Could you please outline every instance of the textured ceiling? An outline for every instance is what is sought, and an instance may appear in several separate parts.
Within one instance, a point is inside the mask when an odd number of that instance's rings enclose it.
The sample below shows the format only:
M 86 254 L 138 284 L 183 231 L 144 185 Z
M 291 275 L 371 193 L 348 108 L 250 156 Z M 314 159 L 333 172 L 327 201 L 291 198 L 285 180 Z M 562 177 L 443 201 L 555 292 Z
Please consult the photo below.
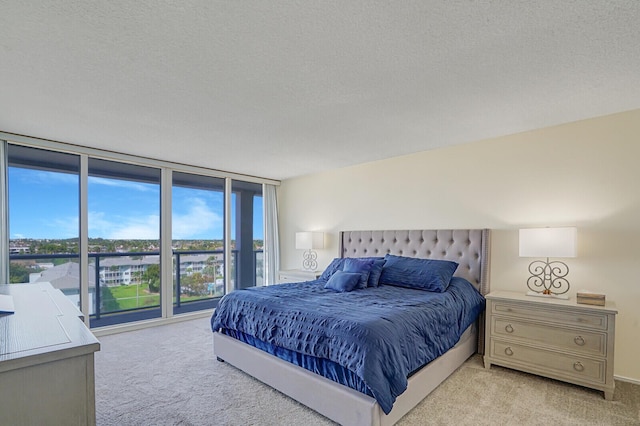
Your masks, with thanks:
M 279 179 L 623 111 L 640 108 L 640 1 L 614 1 L 469 1 L 302 1 L 121 0 L 40 2 L 0 0 L 0 130 L 10 132 L 262 177 Z

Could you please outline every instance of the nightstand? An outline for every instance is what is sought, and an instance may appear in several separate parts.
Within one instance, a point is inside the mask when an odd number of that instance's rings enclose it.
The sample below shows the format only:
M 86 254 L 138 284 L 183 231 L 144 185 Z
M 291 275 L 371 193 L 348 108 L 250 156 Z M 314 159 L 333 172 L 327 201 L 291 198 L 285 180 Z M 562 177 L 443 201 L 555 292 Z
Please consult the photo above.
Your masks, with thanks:
M 300 282 L 316 280 L 322 275 L 322 271 L 316 271 L 300 270 L 294 269 L 292 270 L 280 270 L 278 276 L 278 282 L 283 283 Z
M 613 376 L 615 323 L 617 311 L 610 301 L 604 306 L 598 306 L 577 304 L 574 300 L 564 300 L 549 298 L 527 296 L 523 293 L 499 291 L 486 294 L 486 331 L 484 364 L 487 369 L 493 364 L 547 377 L 603 391 L 605 399 L 612 400 L 615 386 Z

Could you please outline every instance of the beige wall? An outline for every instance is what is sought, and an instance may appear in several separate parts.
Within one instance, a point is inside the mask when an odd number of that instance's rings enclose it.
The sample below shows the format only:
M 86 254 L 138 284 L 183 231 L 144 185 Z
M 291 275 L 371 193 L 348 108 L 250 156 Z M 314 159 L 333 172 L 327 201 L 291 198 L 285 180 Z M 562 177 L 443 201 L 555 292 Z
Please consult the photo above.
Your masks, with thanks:
M 518 228 L 524 227 L 573 225 L 578 227 L 578 258 L 566 260 L 570 268 L 571 296 L 581 289 L 603 292 L 618 308 L 616 339 L 615 374 L 619 377 L 640 381 L 640 261 L 640 110 L 629 112 L 488 140 L 355 166 L 283 181 L 278 191 L 282 268 L 299 268 L 302 254 L 294 249 L 294 233 L 301 230 L 319 230 L 327 232 L 327 249 L 318 251 L 320 267 L 324 267 L 338 252 L 337 236 L 340 230 L 450 228 L 493 228 L 491 274 L 491 288 L 526 292 L 527 267 L 531 259 L 518 258 Z

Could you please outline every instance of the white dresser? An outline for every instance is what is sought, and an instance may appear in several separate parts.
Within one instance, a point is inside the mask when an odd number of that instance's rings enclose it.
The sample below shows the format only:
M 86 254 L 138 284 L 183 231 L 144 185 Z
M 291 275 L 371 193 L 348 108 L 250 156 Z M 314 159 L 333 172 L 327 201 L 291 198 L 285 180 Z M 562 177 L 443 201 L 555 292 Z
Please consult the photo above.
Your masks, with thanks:
M 280 270 L 278 276 L 278 282 L 282 283 L 301 282 L 315 280 L 322 275 L 322 271 L 316 271 L 300 270 L 294 269 L 292 270 Z
M 612 400 L 615 386 L 613 377 L 614 357 L 615 319 L 617 311 L 611 302 L 607 302 L 606 306 L 597 306 L 577 304 L 575 300 L 566 300 L 528 296 L 523 293 L 496 291 L 487 295 L 485 355 L 484 359 L 485 369 L 494 364 L 576 384 L 603 391 L 605 399 Z
M 68 298 L 48 283 L 0 285 L 0 294 L 9 294 L 13 296 L 16 313 L 0 315 L 0 425 L 95 425 L 95 409 L 94 352 L 99 350 L 100 344 L 82 321 L 80 312 Z

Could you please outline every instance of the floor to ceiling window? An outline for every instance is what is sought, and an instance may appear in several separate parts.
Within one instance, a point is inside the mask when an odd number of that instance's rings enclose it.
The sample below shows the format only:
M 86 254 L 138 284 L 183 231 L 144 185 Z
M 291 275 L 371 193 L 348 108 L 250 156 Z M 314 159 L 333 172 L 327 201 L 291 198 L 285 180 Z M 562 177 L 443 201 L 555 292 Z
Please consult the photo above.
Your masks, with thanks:
M 178 172 L 172 172 L 172 244 L 174 260 L 173 313 L 181 313 L 196 310 L 215 307 L 215 301 L 225 294 L 224 243 L 224 197 L 225 179 L 221 178 Z
M 11 283 L 26 283 L 49 282 L 56 288 L 60 290 L 80 308 L 79 235 L 79 156 L 35 148 L 13 145 L 8 145 L 8 176 L 9 240 L 10 258 L 9 271 Z
M 160 266 L 160 169 L 94 158 L 89 158 L 88 169 L 88 232 L 90 269 L 95 275 L 95 287 L 89 289 L 95 294 L 91 326 L 101 326 L 135 320 L 161 317 Z
M 49 282 L 73 300 L 89 320 L 92 328 L 148 319 L 165 318 L 198 310 L 214 308 L 221 297 L 230 290 L 264 285 L 264 260 L 263 183 L 278 183 L 267 179 L 239 180 L 235 175 L 165 162 L 24 137 L 15 142 L 0 131 L 0 137 L 8 139 L 6 164 L 7 194 L 3 201 L 7 207 L 9 225 L 2 222 L 0 236 L 8 236 L 10 281 L 14 283 Z

